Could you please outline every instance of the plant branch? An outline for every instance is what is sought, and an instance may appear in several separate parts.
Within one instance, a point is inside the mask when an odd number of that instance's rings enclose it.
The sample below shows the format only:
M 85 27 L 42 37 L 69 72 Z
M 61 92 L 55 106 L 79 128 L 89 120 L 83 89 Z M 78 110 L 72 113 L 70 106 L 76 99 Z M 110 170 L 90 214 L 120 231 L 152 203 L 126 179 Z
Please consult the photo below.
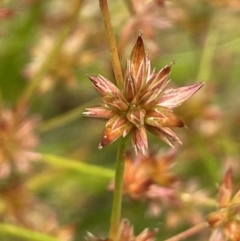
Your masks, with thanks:
M 207 222 L 204 222 L 200 223 L 180 233 L 168 239 L 164 240 L 165 241 L 179 241 L 187 238 L 191 236 L 208 227 L 208 223 Z

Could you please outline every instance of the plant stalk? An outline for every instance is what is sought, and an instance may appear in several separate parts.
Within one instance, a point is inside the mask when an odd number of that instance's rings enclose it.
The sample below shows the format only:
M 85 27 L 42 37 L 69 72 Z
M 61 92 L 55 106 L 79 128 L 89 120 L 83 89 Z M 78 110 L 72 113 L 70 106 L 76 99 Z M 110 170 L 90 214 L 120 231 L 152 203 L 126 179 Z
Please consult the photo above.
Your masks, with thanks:
M 179 241 L 187 238 L 191 236 L 208 227 L 208 223 L 206 222 L 202 222 L 198 224 L 178 234 L 168 239 L 164 240 L 165 241 Z
M 109 13 L 107 0 L 99 0 L 100 7 L 101 9 L 104 26 L 108 43 L 110 51 L 112 65 L 117 86 L 120 88 L 122 88 L 123 84 L 123 76 L 120 62 L 118 52 L 115 38 L 111 23 L 110 15 Z
M 110 239 L 115 241 L 117 237 L 121 216 L 122 199 L 123 191 L 124 171 L 125 158 L 126 144 L 126 138 L 122 137 L 120 141 L 117 155 L 116 164 L 116 168 L 114 186 L 114 192 L 112 208 L 111 219 L 110 227 L 109 236 Z

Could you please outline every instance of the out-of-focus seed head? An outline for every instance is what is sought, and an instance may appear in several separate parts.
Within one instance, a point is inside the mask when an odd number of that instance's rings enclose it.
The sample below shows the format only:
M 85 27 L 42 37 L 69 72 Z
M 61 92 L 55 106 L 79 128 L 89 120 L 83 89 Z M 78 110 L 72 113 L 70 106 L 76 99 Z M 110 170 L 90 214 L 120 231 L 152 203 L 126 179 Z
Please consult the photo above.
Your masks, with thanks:
M 72 241 L 74 234 L 74 226 L 71 224 L 65 227 L 61 227 L 58 222 L 56 213 L 52 209 L 32 195 L 26 188 L 26 187 L 19 182 L 14 182 L 5 187 L 0 190 L 2 209 L 4 210 L 4 214 L 1 218 L 1 221 L 21 226 L 26 227 L 31 230 L 47 233 L 48 234 L 59 238 L 65 241 Z
M 102 97 L 103 103 L 100 107 L 87 108 L 86 112 L 82 113 L 86 116 L 102 119 L 106 119 L 107 123 L 99 147 L 101 148 L 111 143 L 121 137 L 125 137 L 127 134 L 131 134 L 132 146 L 137 154 L 148 155 L 148 145 L 147 130 L 171 146 L 174 146 L 174 142 L 182 143 L 171 129 L 173 127 L 183 127 L 184 123 L 173 113 L 173 109 L 179 106 L 203 86 L 203 82 L 179 88 L 173 89 L 168 87 L 170 80 L 168 79 L 173 62 L 166 66 L 159 71 L 151 70 L 151 65 L 149 57 L 145 50 L 144 44 L 141 36 L 139 36 L 134 46 L 127 64 L 127 68 L 124 81 L 123 88 L 120 88 L 102 76 L 88 76 L 94 87 Z
M 0 19 L 6 19 L 10 18 L 14 15 L 14 11 L 8 8 L 4 8 L 0 7 Z
M 218 210 L 209 214 L 207 217 L 207 221 L 213 230 L 210 240 L 212 241 L 214 236 L 220 235 L 225 238 L 223 239 L 226 240 L 240 241 L 240 190 L 238 190 L 236 194 L 232 197 L 232 170 L 228 169 L 219 188 L 218 196 L 217 200 L 218 204 Z
M 176 154 L 176 150 L 172 150 L 166 153 L 151 154 L 148 158 L 142 155 L 135 156 L 134 160 L 130 154 L 131 153 L 126 153 L 125 164 L 124 179 L 123 190 L 126 195 L 133 199 L 141 199 L 143 200 L 150 199 L 153 195 L 155 199 L 155 196 L 154 194 L 157 188 L 157 193 L 161 188 L 161 194 L 163 195 L 167 194 L 167 189 L 165 192 L 163 188 L 169 188 L 173 187 L 178 179 L 176 175 L 170 170 L 173 165 L 173 161 Z M 109 189 L 113 189 L 112 183 Z
M 85 42 L 87 36 L 87 32 L 83 29 L 76 29 L 66 40 L 58 52 L 56 57 L 48 64 L 48 70 L 42 79 L 39 85 L 39 92 L 43 93 L 47 92 L 53 88 L 59 83 L 64 85 L 69 88 L 76 87 L 77 80 L 74 73 L 74 69 L 80 65 L 84 62 L 83 53 L 79 54 Z M 41 34 L 40 39 L 37 45 L 32 48 L 31 53 L 32 57 L 32 61 L 26 67 L 23 74 L 29 79 L 33 78 L 42 67 L 43 66 L 47 56 L 50 54 L 56 43 L 56 36 L 48 34 Z
M 35 152 L 35 148 L 38 143 L 38 139 L 34 132 L 38 122 L 38 118 L 29 118 L 25 115 L 27 114 L 25 110 L 20 110 L 12 109 L 14 110 L 6 109 L 2 109 L 0 113 L 0 178 L 4 178 L 8 176 L 12 171 L 25 172 L 29 171 L 32 162 L 41 156 Z

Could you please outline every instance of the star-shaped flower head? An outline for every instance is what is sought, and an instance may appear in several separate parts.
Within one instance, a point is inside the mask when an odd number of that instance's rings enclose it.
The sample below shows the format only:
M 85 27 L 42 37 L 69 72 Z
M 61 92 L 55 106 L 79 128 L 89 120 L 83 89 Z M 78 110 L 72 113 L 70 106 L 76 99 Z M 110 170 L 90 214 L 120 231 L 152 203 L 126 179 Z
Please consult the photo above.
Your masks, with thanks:
M 148 141 L 146 131 L 147 130 L 164 141 L 172 147 L 174 142 L 182 143 L 170 127 L 184 127 L 183 122 L 173 113 L 173 109 L 180 105 L 203 86 L 203 82 L 175 89 L 167 88 L 170 80 L 168 79 L 173 62 L 166 66 L 159 71 L 151 70 L 151 66 L 149 57 L 145 50 L 143 41 L 141 36 L 139 36 L 131 53 L 130 58 L 127 62 L 127 68 L 124 80 L 123 87 L 117 86 L 101 75 L 95 76 L 88 76 L 98 93 L 102 96 L 103 103 L 100 107 L 87 108 L 83 114 L 86 116 L 107 120 L 106 124 L 99 147 L 99 149 L 115 141 L 120 137 L 126 137 L 129 133 L 136 154 L 141 153 L 146 156 L 148 155 Z

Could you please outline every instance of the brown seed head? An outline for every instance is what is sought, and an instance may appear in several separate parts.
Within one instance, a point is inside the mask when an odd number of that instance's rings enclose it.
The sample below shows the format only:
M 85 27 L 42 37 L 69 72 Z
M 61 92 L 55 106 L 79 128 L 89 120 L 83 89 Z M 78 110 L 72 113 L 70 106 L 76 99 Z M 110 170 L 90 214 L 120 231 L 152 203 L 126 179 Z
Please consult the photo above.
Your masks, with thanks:
M 38 143 L 38 140 L 34 133 L 38 120 L 37 118 L 26 118 L 26 110 L 18 110 L 2 109 L 0 113 L 0 178 L 7 177 L 13 170 L 22 172 L 26 172 L 29 170 L 31 161 L 35 160 L 40 157 L 34 150 Z
M 240 239 L 240 197 L 240 189 L 232 198 L 232 170 L 228 169 L 219 188 L 218 199 L 217 197 L 218 205 L 218 210 L 209 214 L 207 217 L 207 221 L 212 229 L 218 229 L 218 232 L 213 232 L 213 236 L 218 234 L 214 233 L 220 233 L 224 236 L 226 240 L 229 239 L 235 241 L 239 241 Z
M 173 109 L 180 105 L 202 87 L 204 83 L 199 83 L 179 88 L 173 89 L 168 87 L 170 81 L 168 78 L 170 73 L 171 67 L 173 63 L 171 63 L 159 71 L 151 70 L 151 65 L 149 57 L 145 50 L 144 44 L 141 36 L 139 36 L 134 46 L 127 64 L 127 71 L 126 69 L 124 84 L 122 89 L 116 86 L 111 82 L 102 76 L 88 76 L 93 85 L 102 97 L 103 103 L 100 107 L 88 108 L 83 114 L 86 116 L 102 119 L 106 119 L 107 123 L 99 147 L 101 148 L 111 143 L 121 137 L 125 137 L 129 133 L 131 136 L 132 144 L 136 154 L 140 153 L 147 157 L 148 153 L 148 147 L 147 130 L 171 146 L 173 146 L 173 142 L 182 143 L 171 129 L 173 127 L 184 127 L 183 122 L 173 113 Z

